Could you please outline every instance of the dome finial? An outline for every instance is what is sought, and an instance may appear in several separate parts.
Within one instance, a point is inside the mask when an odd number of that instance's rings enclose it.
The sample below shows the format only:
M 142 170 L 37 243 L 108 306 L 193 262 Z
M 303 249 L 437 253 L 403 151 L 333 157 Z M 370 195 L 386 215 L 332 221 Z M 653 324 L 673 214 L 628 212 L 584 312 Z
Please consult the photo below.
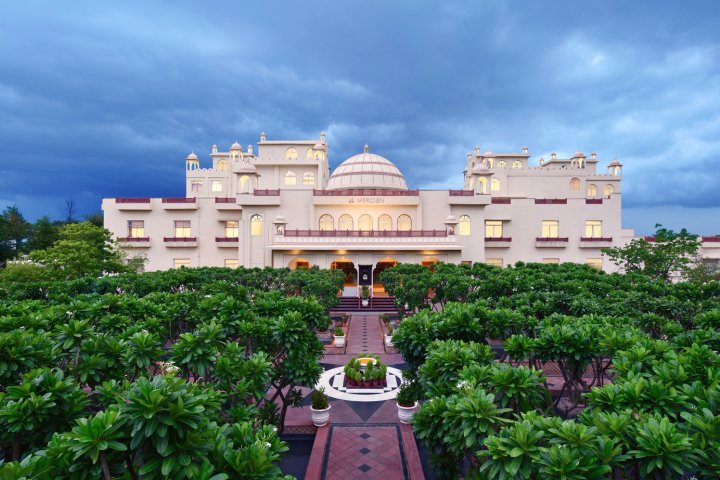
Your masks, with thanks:
M 364 152 L 367 153 L 369 152 L 369 148 L 368 144 L 365 144 L 364 147 Z

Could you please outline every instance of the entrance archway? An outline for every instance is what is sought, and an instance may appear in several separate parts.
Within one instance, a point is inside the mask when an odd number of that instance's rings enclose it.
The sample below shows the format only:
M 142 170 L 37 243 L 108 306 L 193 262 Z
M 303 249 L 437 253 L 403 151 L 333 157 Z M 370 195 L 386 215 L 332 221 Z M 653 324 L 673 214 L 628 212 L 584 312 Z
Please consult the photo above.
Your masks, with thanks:
M 432 271 L 434 271 L 434 265 L 438 263 L 439 261 L 437 257 L 431 256 L 432 257 L 427 257 L 422 259 L 421 264 L 422 266 L 426 266 L 427 267 Z
M 306 270 L 311 268 L 312 266 L 308 260 L 304 258 L 295 258 L 288 263 L 288 267 L 292 270 L 300 269 L 304 269 Z
M 345 276 L 343 290 L 343 296 L 357 296 L 357 270 L 354 263 L 350 260 L 346 258 L 340 258 L 330 263 L 330 269 L 335 269 L 342 270 Z
M 396 266 L 399 262 L 395 259 L 389 256 L 382 259 L 377 262 L 373 271 L 373 288 L 374 296 L 387 296 L 382 283 L 380 279 L 380 274 L 387 269 Z

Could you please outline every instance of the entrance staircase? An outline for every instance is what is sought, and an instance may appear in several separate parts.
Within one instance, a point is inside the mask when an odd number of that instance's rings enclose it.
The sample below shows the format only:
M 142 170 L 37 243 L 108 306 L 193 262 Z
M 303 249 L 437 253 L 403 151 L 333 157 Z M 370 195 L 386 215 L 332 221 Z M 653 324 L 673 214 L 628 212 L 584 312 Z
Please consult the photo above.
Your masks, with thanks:
M 385 312 L 392 313 L 396 313 L 396 308 L 394 302 L 394 297 L 384 296 L 371 298 L 367 307 L 363 307 L 359 298 L 353 297 L 340 297 L 340 303 L 331 309 L 331 313 L 355 313 L 359 312 L 376 313 L 381 313 Z

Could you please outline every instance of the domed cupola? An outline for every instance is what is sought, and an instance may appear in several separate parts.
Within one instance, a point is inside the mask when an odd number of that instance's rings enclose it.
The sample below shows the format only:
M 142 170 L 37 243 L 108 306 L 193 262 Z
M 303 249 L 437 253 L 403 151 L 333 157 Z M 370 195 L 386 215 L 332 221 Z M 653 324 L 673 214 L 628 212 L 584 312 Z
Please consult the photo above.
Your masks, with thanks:
M 369 152 L 369 147 L 365 145 L 363 153 L 351 157 L 344 161 L 335 169 L 330 177 L 326 188 L 330 190 L 349 189 L 391 189 L 408 190 L 403 174 L 393 163 L 384 157 Z

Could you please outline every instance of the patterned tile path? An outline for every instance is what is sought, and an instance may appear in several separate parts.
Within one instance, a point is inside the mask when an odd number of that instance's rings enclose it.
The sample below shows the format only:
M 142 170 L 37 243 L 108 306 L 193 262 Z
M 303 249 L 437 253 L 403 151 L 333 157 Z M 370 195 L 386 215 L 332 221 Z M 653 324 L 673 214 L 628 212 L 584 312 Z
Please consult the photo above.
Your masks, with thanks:
M 346 353 L 354 355 L 362 352 L 373 353 L 380 353 L 384 352 L 383 339 L 379 318 L 377 315 L 353 315 L 350 325 L 350 331 Z

